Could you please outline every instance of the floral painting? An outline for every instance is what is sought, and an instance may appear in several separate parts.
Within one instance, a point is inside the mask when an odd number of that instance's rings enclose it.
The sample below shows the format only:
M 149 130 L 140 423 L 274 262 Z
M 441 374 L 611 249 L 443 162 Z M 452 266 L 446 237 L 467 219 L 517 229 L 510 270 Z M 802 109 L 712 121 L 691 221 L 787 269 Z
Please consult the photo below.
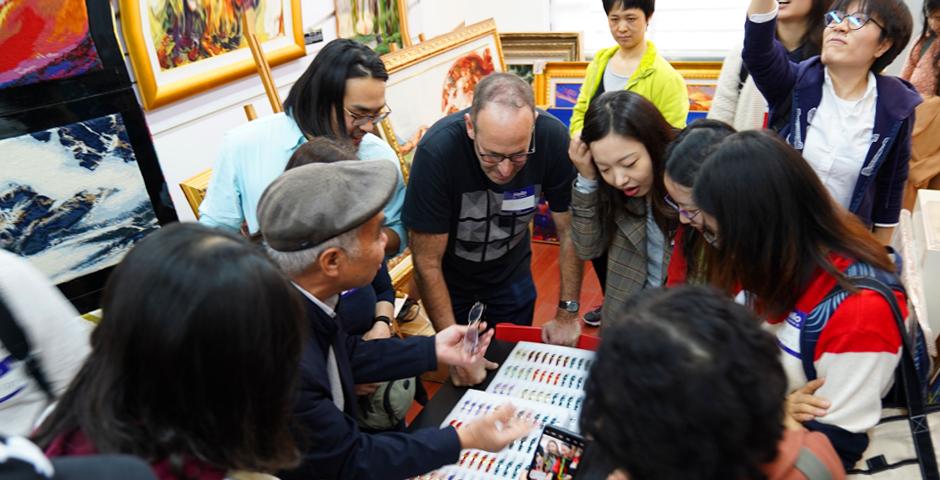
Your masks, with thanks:
M 92 119 L 12 137 L 0 141 L 0 247 L 27 258 L 57 284 L 115 265 L 134 244 L 159 226 L 121 114 L 111 114 Z
M 0 2 L 0 89 L 72 77 L 103 68 L 89 29 L 89 19 L 85 0 L 8 0 Z
M 254 20 L 254 31 L 260 43 L 284 35 L 284 2 L 279 0 L 149 0 L 149 15 L 151 35 L 161 70 L 167 70 L 223 54 L 247 46 L 240 17 L 247 14 Z
M 398 49 L 409 45 L 404 6 L 400 4 L 398 0 L 335 0 L 337 32 L 340 38 L 352 39 L 356 41 L 367 45 L 381 55 L 390 52 L 394 44 Z

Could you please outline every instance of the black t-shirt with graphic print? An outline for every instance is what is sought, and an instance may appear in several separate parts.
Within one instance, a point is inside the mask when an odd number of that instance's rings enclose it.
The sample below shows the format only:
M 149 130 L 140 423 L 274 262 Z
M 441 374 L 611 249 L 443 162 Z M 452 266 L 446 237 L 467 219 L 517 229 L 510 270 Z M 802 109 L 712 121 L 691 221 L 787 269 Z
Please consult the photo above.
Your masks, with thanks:
M 448 289 L 471 295 L 490 290 L 530 274 L 531 252 L 528 225 L 534 215 L 539 195 L 544 192 L 552 212 L 568 211 L 571 195 L 571 185 L 576 172 L 568 157 L 569 133 L 563 123 L 546 112 L 539 110 L 535 128 L 535 153 L 528 158 L 525 165 L 507 185 L 498 185 L 489 180 L 483 171 L 465 127 L 464 110 L 447 116 L 434 124 L 419 143 L 414 158 L 401 219 L 408 228 L 423 233 L 450 234 L 442 266 Z

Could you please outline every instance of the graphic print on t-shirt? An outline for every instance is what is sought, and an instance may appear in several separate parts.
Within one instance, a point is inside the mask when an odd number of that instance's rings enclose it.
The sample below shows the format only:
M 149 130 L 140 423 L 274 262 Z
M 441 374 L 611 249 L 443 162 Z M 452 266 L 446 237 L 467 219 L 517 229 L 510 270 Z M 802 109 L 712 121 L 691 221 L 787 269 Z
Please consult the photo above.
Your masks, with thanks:
M 504 192 L 495 192 L 490 190 L 467 192 L 461 195 L 459 216 L 453 253 L 458 257 L 474 262 L 482 262 L 495 260 L 504 256 L 521 241 L 526 238 L 529 223 L 534 216 L 536 204 L 535 199 L 541 194 L 541 185 L 532 185 Z

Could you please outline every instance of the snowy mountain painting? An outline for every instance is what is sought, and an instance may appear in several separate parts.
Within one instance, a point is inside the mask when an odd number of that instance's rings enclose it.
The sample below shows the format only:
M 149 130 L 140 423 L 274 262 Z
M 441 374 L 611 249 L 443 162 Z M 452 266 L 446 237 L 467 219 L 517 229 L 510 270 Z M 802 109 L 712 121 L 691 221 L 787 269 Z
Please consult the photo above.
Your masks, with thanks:
M 26 257 L 57 284 L 62 283 L 116 264 L 131 246 L 159 226 L 149 198 L 121 114 L 113 114 L 102 117 L 0 140 L 0 247 Z

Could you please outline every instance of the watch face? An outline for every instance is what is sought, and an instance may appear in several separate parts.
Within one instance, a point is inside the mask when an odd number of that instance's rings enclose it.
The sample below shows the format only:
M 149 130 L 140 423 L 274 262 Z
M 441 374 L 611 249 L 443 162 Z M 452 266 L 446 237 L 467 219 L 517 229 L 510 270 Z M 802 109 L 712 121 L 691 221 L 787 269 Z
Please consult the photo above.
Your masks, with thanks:
M 569 312 L 575 313 L 579 311 L 579 303 L 575 301 L 563 301 L 559 303 L 559 307 Z

